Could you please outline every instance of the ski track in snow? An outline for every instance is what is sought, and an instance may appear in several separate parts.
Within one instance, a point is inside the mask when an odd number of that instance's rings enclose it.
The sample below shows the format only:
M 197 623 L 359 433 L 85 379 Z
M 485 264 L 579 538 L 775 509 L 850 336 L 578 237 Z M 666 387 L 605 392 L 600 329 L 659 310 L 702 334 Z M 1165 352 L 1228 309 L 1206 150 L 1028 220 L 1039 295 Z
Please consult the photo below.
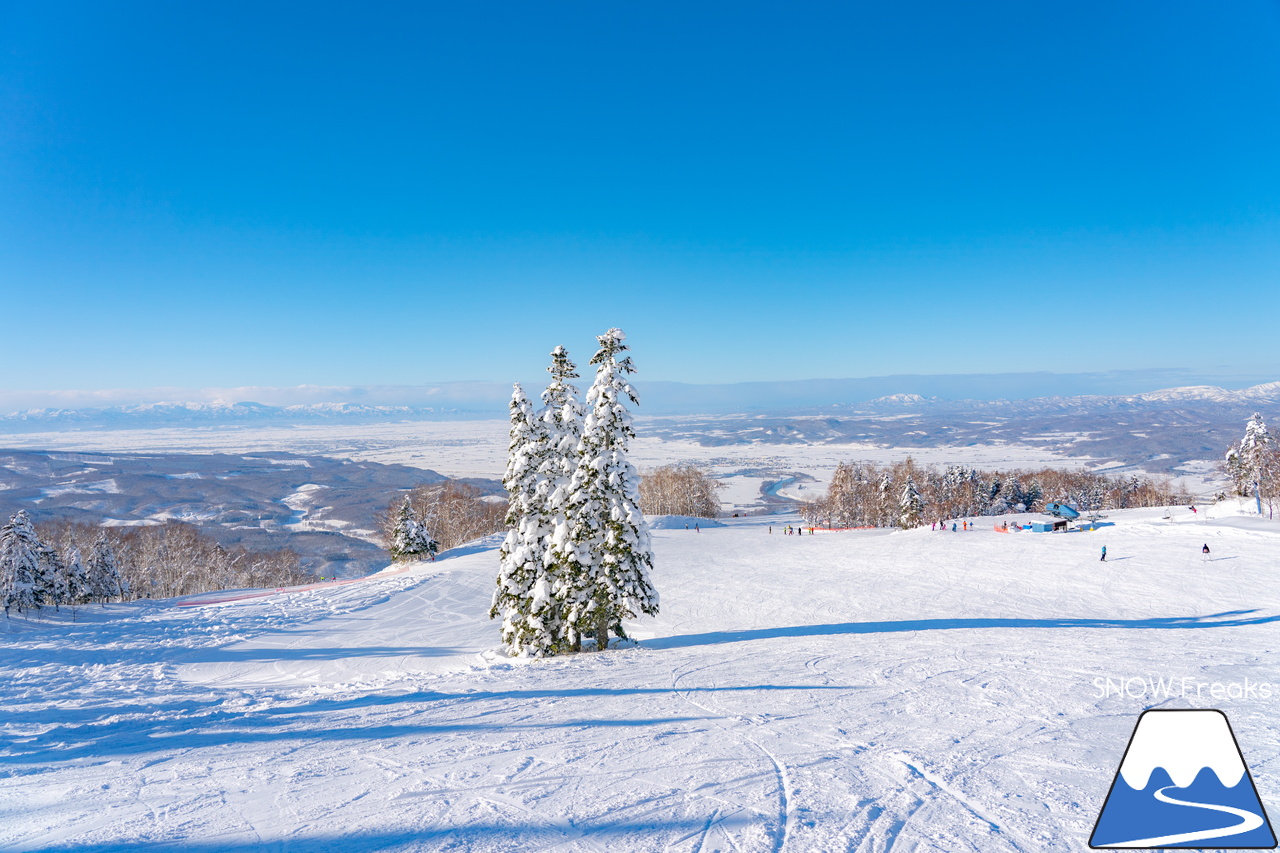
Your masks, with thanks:
M 638 643 L 604 653 L 520 662 L 495 653 L 497 626 L 485 617 L 496 568 L 496 541 L 468 546 L 396 574 L 197 607 L 153 601 L 8 621 L 0 639 L 0 850 L 97 853 L 175 847 L 193 851 L 643 851 L 760 853 L 954 851 L 1072 851 L 1084 848 L 1138 712 L 1164 699 L 1097 695 L 1094 678 L 1163 675 L 1214 681 L 1268 680 L 1277 669 L 1280 596 L 1273 582 L 1280 526 L 1230 518 L 1170 525 L 1155 510 L 1114 513 L 1115 528 L 1069 535 L 871 531 L 796 537 L 767 534 L 768 519 L 734 519 L 724 528 L 654 532 L 662 615 L 629 626 Z M 1265 801 L 1280 790 L 1267 773 L 1280 755 L 1274 699 L 1219 702 L 1230 715 Z M 1216 561 L 1203 563 L 1198 548 L 1208 539 Z

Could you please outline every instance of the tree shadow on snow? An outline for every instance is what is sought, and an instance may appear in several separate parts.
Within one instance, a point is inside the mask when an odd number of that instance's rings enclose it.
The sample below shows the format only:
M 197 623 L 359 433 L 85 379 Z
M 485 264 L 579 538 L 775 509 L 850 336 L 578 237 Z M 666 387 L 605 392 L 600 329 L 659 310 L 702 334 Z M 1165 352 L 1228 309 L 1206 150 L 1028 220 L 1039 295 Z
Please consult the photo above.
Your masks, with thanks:
M 625 719 L 573 719 L 542 723 L 516 722 L 453 722 L 307 727 L 308 721 L 294 715 L 271 720 L 250 712 L 219 714 L 193 721 L 147 720 L 126 730 L 86 731 L 90 726 L 52 728 L 50 732 L 11 746 L 6 753 L 0 753 L 0 767 L 12 765 L 28 766 L 157 753 L 173 750 L 227 750 L 251 744 L 266 744 L 287 741 L 302 743 L 391 740 L 400 738 L 430 740 L 449 735 L 470 734 L 501 738 L 514 731 L 564 729 L 623 729 L 707 724 L 706 718 L 691 716 Z
M 462 734 L 501 737 L 518 730 L 587 729 L 619 729 L 703 725 L 707 718 L 700 716 L 609 718 L 582 717 L 553 720 L 491 721 L 465 705 L 476 702 L 497 702 L 501 707 L 522 706 L 542 698 L 590 698 L 608 696 L 671 695 L 673 688 L 588 688 L 447 692 L 428 691 L 369 695 L 347 699 L 322 699 L 300 704 L 252 707 L 228 706 L 222 694 L 167 703 L 117 704 L 74 709 L 48 708 L 5 715 L 10 724 L 39 722 L 51 727 L 35 737 L 15 742 L 0 754 L 0 768 L 143 754 L 179 749 L 224 749 L 236 745 L 296 741 L 304 743 L 405 738 L 425 739 Z M 325 714 L 397 705 L 402 716 L 456 708 L 465 712 L 464 719 L 353 725 L 326 725 Z M 746 691 L 789 691 L 856 690 L 860 688 L 840 685 L 752 685 L 746 686 L 681 688 L 683 694 Z M 141 717 L 123 722 L 121 717 Z
M 908 620 L 880 622 L 855 622 L 714 632 L 647 639 L 640 645 L 652 649 L 672 649 L 776 638 L 892 633 L 941 630 L 1035 628 L 1156 629 L 1183 629 L 1236 627 L 1280 622 L 1280 615 L 1248 616 L 1257 610 L 1236 610 L 1202 616 L 1166 617 L 1142 619 L 1034 618 L 965 618 Z
M 355 660 L 371 658 L 417 657 L 422 658 L 442 657 L 465 653 L 469 650 L 451 647 L 419 646 L 396 647 L 386 646 L 311 648 L 266 647 L 243 649 L 220 647 L 186 649 L 155 645 L 129 649 L 127 659 L 128 664 L 218 664 Z M 109 654 L 98 648 L 70 649 L 58 647 L 0 649 L 0 666 L 7 668 L 36 668 L 54 664 L 65 667 L 111 662 Z
M 310 837 L 289 834 L 279 839 L 209 842 L 180 836 L 166 841 L 131 839 L 105 842 L 73 843 L 41 848 L 46 853 L 130 853 L 137 851 L 181 850 L 185 853 L 258 853 L 264 849 L 286 849 L 292 853 L 371 853 L 375 851 L 418 851 L 446 845 L 451 849 L 471 849 L 479 844 L 485 849 L 519 850 L 556 848 L 584 838 L 597 839 L 606 844 L 612 840 L 628 848 L 662 849 L 680 841 L 697 839 L 713 826 L 738 830 L 752 821 L 747 815 L 711 816 L 667 820 L 575 820 L 571 825 L 557 826 L 550 815 L 545 823 L 521 823 L 479 822 L 376 832 L 319 835 Z

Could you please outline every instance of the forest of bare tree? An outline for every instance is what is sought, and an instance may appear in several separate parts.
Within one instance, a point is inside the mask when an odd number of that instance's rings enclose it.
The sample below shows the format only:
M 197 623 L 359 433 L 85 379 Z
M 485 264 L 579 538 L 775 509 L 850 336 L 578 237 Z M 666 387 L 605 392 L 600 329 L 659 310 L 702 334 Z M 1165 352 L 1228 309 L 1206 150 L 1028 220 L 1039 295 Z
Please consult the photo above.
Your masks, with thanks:
M 41 541 L 53 547 L 65 559 L 74 547 L 87 550 L 100 536 L 105 536 L 126 589 L 125 598 L 165 598 L 223 589 L 258 588 L 306 584 L 317 579 L 302 569 L 298 555 L 291 550 L 251 551 L 241 547 L 226 548 L 188 523 L 172 522 L 151 526 L 107 527 L 64 521 L 54 521 L 36 525 Z
M 720 502 L 717 492 L 723 485 L 710 477 L 707 473 L 692 465 L 675 465 L 661 467 L 643 475 L 639 488 L 641 510 L 646 514 L 659 515 L 678 515 L 713 518 L 719 514 Z
M 801 513 L 808 523 L 836 527 L 914 526 L 938 520 L 1043 510 L 1046 501 L 1066 502 L 1085 512 L 1187 503 L 1192 498 L 1177 491 L 1168 479 L 1137 475 L 1111 476 L 1079 470 L 1045 468 L 1033 470 L 981 471 L 956 464 L 944 468 L 919 464 L 910 459 L 885 466 L 867 462 L 845 462 L 838 465 L 825 498 L 802 506 Z

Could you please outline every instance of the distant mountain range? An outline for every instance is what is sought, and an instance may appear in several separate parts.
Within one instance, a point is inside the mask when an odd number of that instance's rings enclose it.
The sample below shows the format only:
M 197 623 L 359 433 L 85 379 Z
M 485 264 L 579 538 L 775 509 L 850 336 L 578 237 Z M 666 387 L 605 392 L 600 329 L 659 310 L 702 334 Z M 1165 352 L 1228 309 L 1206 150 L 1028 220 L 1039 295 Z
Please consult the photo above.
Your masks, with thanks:
M 260 423 L 268 421 L 428 419 L 505 417 L 512 390 L 511 382 L 455 381 L 415 386 L 327 386 L 115 389 L 88 391 L 29 391 L 0 389 L 0 416 L 10 423 L 32 423 L 55 429 L 61 421 L 81 428 L 198 423 Z M 940 401 L 1019 401 L 1056 398 L 1150 396 L 1149 392 L 1207 399 L 1220 394 L 1236 400 L 1237 388 L 1266 395 L 1275 375 L 1232 376 L 1206 375 L 1179 368 L 1081 373 L 1045 373 L 902 375 L 857 378 L 717 383 L 653 381 L 637 376 L 641 415 L 695 415 L 741 413 L 779 413 L 833 406 L 919 404 Z M 527 377 L 522 383 L 531 398 L 536 399 L 547 377 Z M 591 380 L 585 374 L 579 385 L 584 390 Z
M 16 412 L 0 417 L 0 432 L 37 432 L 70 429 L 114 429 L 283 423 L 330 422 L 362 423 L 444 418 L 458 415 L 456 410 L 431 407 L 387 406 L 344 403 L 326 403 L 274 406 L 253 402 L 166 402 L 94 408 L 42 408 Z
M 686 398 L 685 390 L 699 387 L 657 382 L 640 393 L 652 392 L 665 405 L 640 407 L 639 414 L 749 414 L 779 418 L 808 417 L 833 414 L 899 414 L 909 410 L 921 416 L 988 413 L 1006 416 L 1072 412 L 1080 414 L 1177 408 L 1197 409 L 1219 407 L 1234 411 L 1254 406 L 1265 408 L 1280 405 L 1280 381 L 1236 390 L 1200 385 L 1125 395 L 1062 395 L 1017 399 L 950 399 L 913 393 L 898 393 L 852 402 L 840 402 L 842 388 L 831 387 L 827 403 L 817 404 L 807 401 L 824 397 L 810 389 L 790 405 L 780 405 L 776 394 L 762 393 L 756 400 L 773 405 L 749 406 L 740 386 L 705 386 L 696 400 Z M 163 402 L 83 408 L 35 408 L 0 416 L 0 432 L 18 433 L 86 429 L 112 429 L 282 424 L 315 422 L 368 423 L 421 420 L 504 417 L 506 408 L 490 403 L 470 408 L 329 402 L 283 405 L 215 400 L 211 402 Z M 744 404 L 735 409 L 730 405 L 735 402 Z
M 1255 410 L 1280 425 L 1280 381 L 1237 390 L 1208 386 L 1184 387 L 1131 395 L 1052 396 L 1021 400 L 946 400 L 914 394 L 897 394 L 857 403 L 812 407 L 785 413 L 750 413 L 649 419 L 644 423 L 645 433 L 663 438 L 693 440 L 707 446 L 754 444 L 831 444 L 850 443 L 902 448 L 957 448 L 956 459 L 962 459 L 965 446 L 1028 445 L 1075 457 L 1088 457 L 1105 469 L 1138 468 L 1154 473 L 1205 473 L 1215 469 L 1227 447 L 1241 438 L 1245 421 Z
M 1015 400 L 953 400 L 909 394 L 895 394 L 845 406 L 853 410 L 888 410 L 906 407 L 955 410 L 972 410 L 984 408 L 1035 411 L 1074 409 L 1104 410 L 1158 408 L 1181 405 L 1270 406 L 1280 403 L 1280 382 L 1270 382 L 1243 389 L 1231 390 L 1215 386 L 1186 386 L 1130 395 L 1093 395 L 1049 396 Z

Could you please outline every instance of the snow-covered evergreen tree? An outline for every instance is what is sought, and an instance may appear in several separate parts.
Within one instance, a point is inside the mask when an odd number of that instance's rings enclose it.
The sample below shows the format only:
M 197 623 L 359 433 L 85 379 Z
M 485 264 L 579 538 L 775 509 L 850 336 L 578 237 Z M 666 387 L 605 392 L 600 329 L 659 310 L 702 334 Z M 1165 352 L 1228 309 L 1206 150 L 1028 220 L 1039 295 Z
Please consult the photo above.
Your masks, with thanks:
M 913 476 L 908 475 L 899 499 L 897 525 L 904 529 L 911 529 L 921 526 L 925 502 L 916 484 Z
M 578 462 L 570 489 L 571 548 L 565 617 L 573 644 L 583 635 L 595 637 L 597 650 L 607 649 L 610 634 L 625 638 L 622 621 L 642 614 L 657 615 L 660 600 L 650 578 L 653 559 L 648 528 L 639 506 L 638 475 L 627 456 L 629 440 L 635 436 L 626 402 L 639 403 L 627 377 L 636 371 L 629 357 L 618 357 L 627 350 L 624 333 L 615 327 L 597 338 L 600 348 L 590 362 L 597 367 L 595 380 L 589 391 Z
M 572 481 L 578 465 L 583 427 L 583 413 L 578 388 L 569 381 L 578 377 L 577 369 L 563 346 L 557 346 L 551 353 L 552 363 L 547 369 L 552 379 L 542 395 L 544 406 L 539 415 L 544 429 L 547 452 L 539 470 L 536 505 L 542 514 L 538 526 L 548 531 L 543 561 L 551 597 L 548 602 L 539 597 L 538 611 L 549 610 L 556 623 L 557 649 L 576 651 L 580 649 L 580 634 L 568 615 L 571 600 L 580 597 L 580 585 L 575 580 L 579 560 L 572 534 L 575 524 L 573 516 Z
M 1244 462 L 1240 455 L 1238 445 L 1233 445 L 1226 452 L 1224 462 L 1224 468 L 1231 481 L 1235 494 L 1242 496 L 1247 494 L 1252 482 Z
M 1027 510 L 1024 491 L 1020 478 L 1015 475 L 1007 480 L 1003 485 L 1000 496 L 1004 501 L 1009 511 L 1014 512 L 1023 512 Z
M 1024 491 L 1022 498 L 1022 503 L 1026 506 L 1026 511 L 1031 512 L 1039 511 L 1043 501 L 1043 488 L 1037 479 L 1032 478 L 1030 485 Z
M 971 497 L 970 514 L 982 516 L 991 513 L 991 488 L 983 482 L 982 477 L 976 469 L 971 469 L 969 473 L 968 486 Z
M 408 554 L 411 544 L 416 538 L 418 526 L 414 514 L 410 498 L 405 496 L 396 517 L 396 521 L 387 544 L 387 549 L 393 562 L 400 562 L 412 559 Z
M 426 528 L 415 516 L 410 498 L 406 496 L 397 515 L 397 520 L 388 547 L 393 562 L 405 562 L 428 559 L 438 552 L 439 545 Z
M 88 572 L 84 565 L 82 555 L 78 547 L 73 541 L 65 565 L 65 597 L 64 602 L 74 608 L 89 601 L 90 595 L 90 588 Z
M 1262 457 L 1272 446 L 1273 439 L 1260 413 L 1255 413 L 1246 424 L 1246 430 L 1240 444 L 1240 454 L 1252 468 L 1261 467 Z
M 878 485 L 877 496 L 876 518 L 874 524 L 877 528 L 889 526 L 893 523 L 892 494 L 893 482 L 892 477 L 887 471 L 882 474 Z
M 101 532 L 92 549 L 87 569 L 89 593 L 89 599 L 104 604 L 111 599 L 122 597 L 126 594 L 127 588 L 120 576 L 115 553 L 105 534 Z
M 26 512 L 20 509 L 0 531 L 0 594 L 7 617 L 11 609 L 24 613 L 40 607 L 44 569 L 42 565 L 42 547 Z
M 1267 427 L 1260 413 L 1255 413 L 1246 424 L 1245 434 L 1238 445 L 1229 451 L 1226 458 L 1226 467 L 1233 480 L 1238 494 L 1256 497 L 1259 511 L 1263 500 L 1271 504 L 1280 486 L 1280 449 Z
M 547 428 L 543 419 L 537 416 L 521 385 L 516 383 L 511 400 L 508 464 L 503 482 L 508 494 L 507 533 L 500 551 L 500 568 L 489 616 L 502 619 L 502 638 L 511 655 L 543 656 L 554 654 L 560 645 L 558 615 L 545 560 L 550 532 L 541 486 L 543 466 L 549 453 Z
M 42 599 L 42 603 L 53 604 L 58 611 L 63 604 L 70 604 L 70 590 L 67 565 L 52 545 L 42 542 L 40 554 L 44 587 Z

